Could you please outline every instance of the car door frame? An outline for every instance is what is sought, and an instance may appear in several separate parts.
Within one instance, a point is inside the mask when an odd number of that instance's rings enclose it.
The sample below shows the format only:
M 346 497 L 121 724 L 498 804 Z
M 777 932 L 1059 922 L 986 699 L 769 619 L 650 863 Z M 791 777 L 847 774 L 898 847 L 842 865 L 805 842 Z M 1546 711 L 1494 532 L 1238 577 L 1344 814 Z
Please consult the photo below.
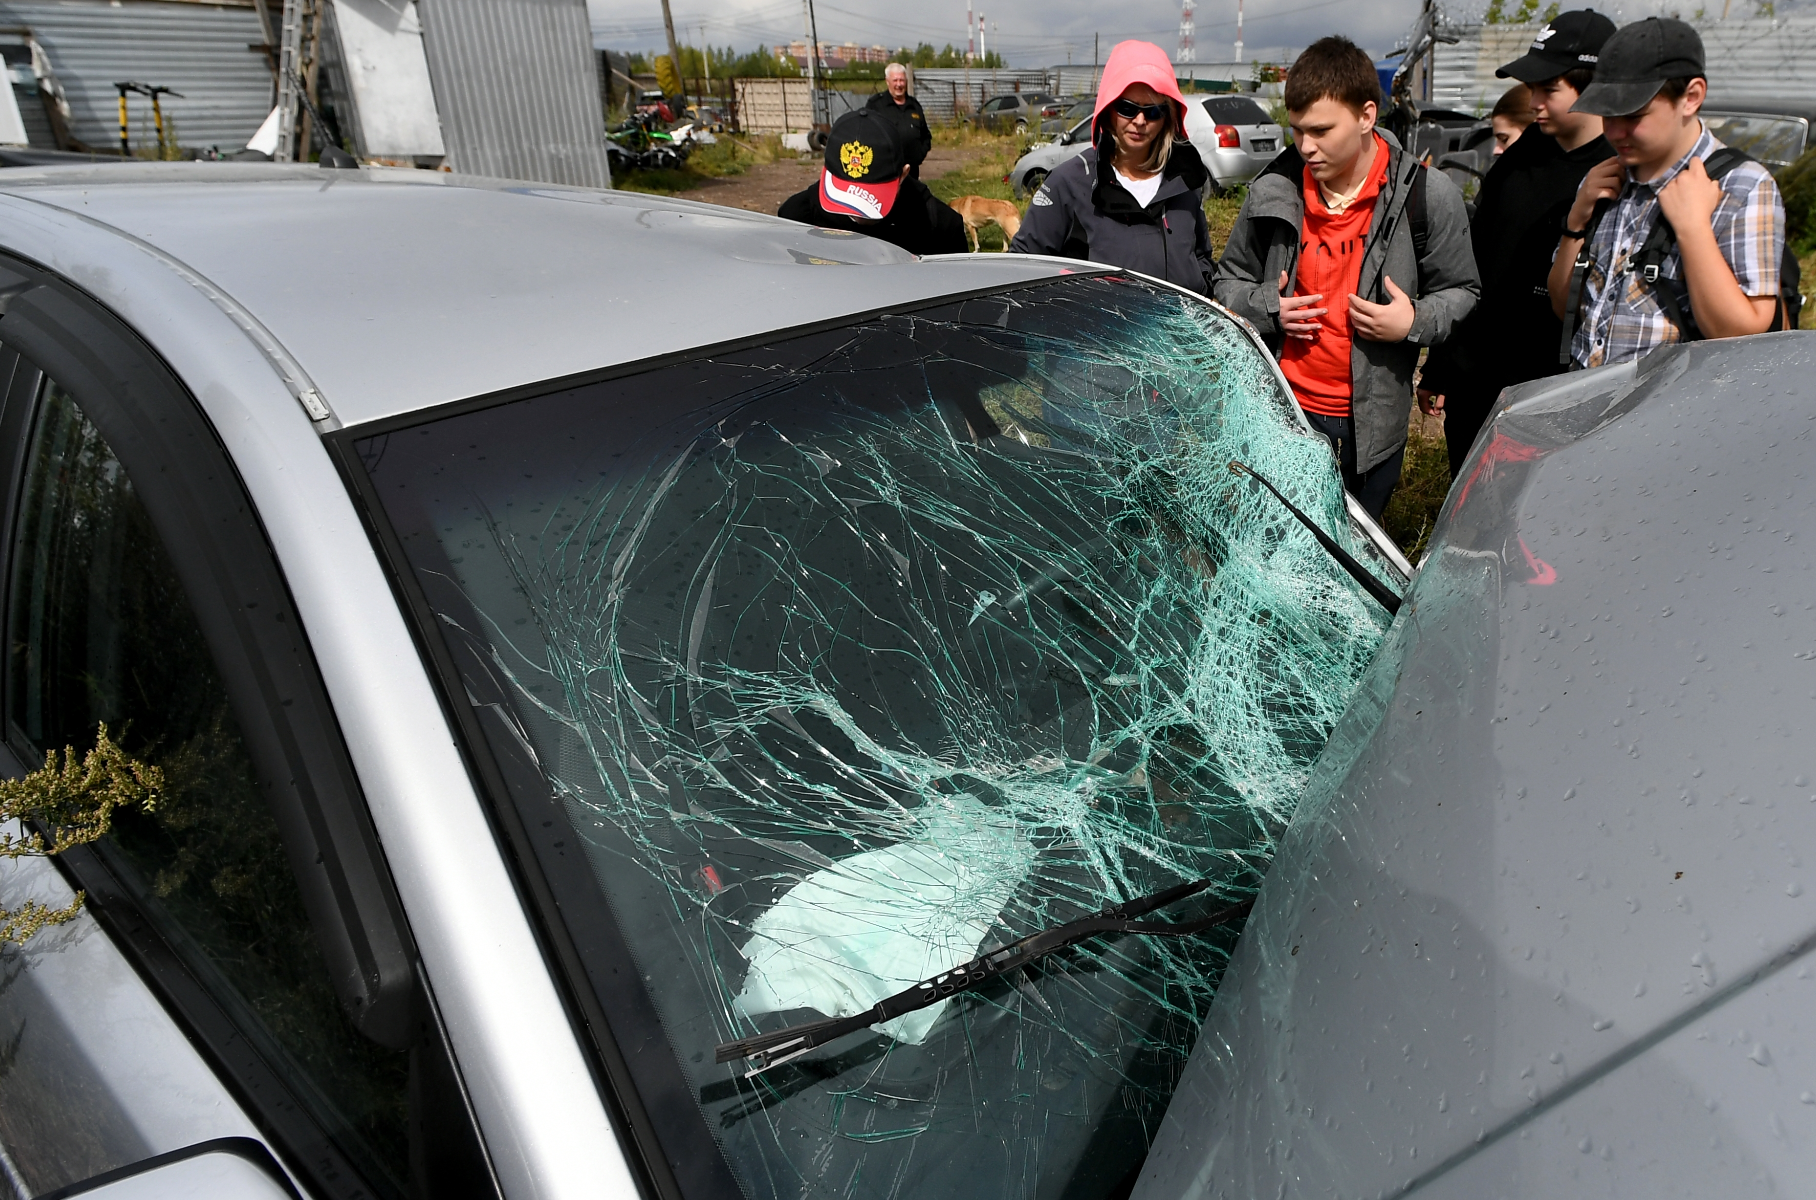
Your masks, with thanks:
M 0 343 L 31 371 L 15 371 L 0 408 L 0 567 L 10 582 L 14 527 L 24 475 L 24 457 L 46 377 L 69 392 L 126 469 L 195 611 L 263 785 L 338 997 L 354 1026 L 383 1046 L 439 1048 L 463 1120 L 469 1123 L 494 1193 L 499 1189 L 467 1091 L 431 995 L 345 742 L 274 548 L 223 443 L 195 398 L 157 352 L 105 306 L 60 275 L 14 255 L 0 253 Z M 86 891 L 91 912 L 304 1186 L 317 1197 L 365 1197 L 373 1194 L 290 1079 L 258 1019 L 150 912 L 102 847 L 69 850 L 54 861 L 73 887 Z M 0 686 L 0 716 L 8 742 L 22 751 L 4 708 L 9 690 Z

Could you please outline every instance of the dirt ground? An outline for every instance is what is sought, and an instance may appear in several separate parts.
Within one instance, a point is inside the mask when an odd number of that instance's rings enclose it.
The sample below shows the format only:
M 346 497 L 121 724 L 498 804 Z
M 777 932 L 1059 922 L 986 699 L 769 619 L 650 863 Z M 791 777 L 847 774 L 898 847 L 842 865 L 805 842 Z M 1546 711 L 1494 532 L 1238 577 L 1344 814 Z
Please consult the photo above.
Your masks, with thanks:
M 817 156 L 806 156 L 799 160 L 754 165 L 741 174 L 705 180 L 702 185 L 677 194 L 686 199 L 772 214 L 788 196 L 813 184 L 823 161 Z M 927 183 L 962 169 L 993 152 L 990 146 L 936 146 L 923 164 L 921 176 Z

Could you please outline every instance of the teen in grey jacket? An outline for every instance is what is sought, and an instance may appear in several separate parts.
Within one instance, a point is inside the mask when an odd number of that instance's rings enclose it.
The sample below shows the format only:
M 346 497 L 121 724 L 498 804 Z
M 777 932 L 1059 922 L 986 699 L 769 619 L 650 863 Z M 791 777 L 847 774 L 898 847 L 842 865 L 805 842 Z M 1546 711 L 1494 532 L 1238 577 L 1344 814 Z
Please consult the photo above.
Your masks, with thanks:
M 1440 344 L 1476 303 L 1481 292 L 1462 195 L 1442 172 L 1421 168 L 1385 130 L 1378 130 L 1390 151 L 1387 178 L 1375 208 L 1365 246 L 1357 294 L 1372 302 L 1389 302 L 1382 278 L 1389 276 L 1415 301 L 1415 320 L 1405 341 L 1397 343 L 1374 342 L 1358 337 L 1352 342 L 1352 412 L 1358 472 L 1365 472 L 1389 458 L 1404 444 L 1413 396 L 1412 378 L 1421 347 Z M 1291 143 L 1252 183 L 1218 266 L 1213 298 L 1254 324 L 1277 355 L 1285 338 L 1279 320 L 1280 280 L 1283 271 L 1290 285 L 1295 276 L 1304 218 L 1304 165 Z M 1408 208 L 1416 177 L 1424 175 L 1424 253 L 1415 253 L 1413 220 Z
M 1209 175 L 1189 141 L 1175 142 L 1162 173 L 1163 180 L 1153 200 L 1145 207 L 1100 166 L 1100 150 L 1108 151 L 1111 144 L 1106 136 L 1102 145 L 1092 147 L 1054 170 L 1036 193 L 1010 248 L 1012 252 L 1055 255 L 1114 265 L 1162 279 L 1207 296 L 1217 267 L 1210 246 L 1200 192 Z

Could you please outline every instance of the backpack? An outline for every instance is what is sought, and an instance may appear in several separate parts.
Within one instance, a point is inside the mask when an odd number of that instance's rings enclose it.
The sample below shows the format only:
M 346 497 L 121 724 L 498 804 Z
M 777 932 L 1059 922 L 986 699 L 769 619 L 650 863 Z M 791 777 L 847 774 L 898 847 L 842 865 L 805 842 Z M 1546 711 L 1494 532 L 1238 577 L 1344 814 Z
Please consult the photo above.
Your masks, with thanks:
M 1656 216 L 1645 241 L 1631 259 L 1632 267 L 1652 287 L 1667 318 L 1689 339 L 1702 336 L 1685 317 L 1687 290 L 1680 283 L 1662 277 L 1662 263 L 1677 243 L 1675 232 L 1661 212 Z M 1559 355 L 1560 364 L 1569 366 L 1590 258 L 1588 251 L 1600 222 L 1613 201 L 1606 199 L 1597 202 L 1573 268 L 1568 290 Z M 1800 266 L 1788 242 L 1782 249 L 1777 310 L 1768 333 L 1798 327 L 1802 304 Z M 1758 161 L 1740 149 L 1723 146 L 1704 159 L 1707 176 L 1717 182 L 1741 163 Z

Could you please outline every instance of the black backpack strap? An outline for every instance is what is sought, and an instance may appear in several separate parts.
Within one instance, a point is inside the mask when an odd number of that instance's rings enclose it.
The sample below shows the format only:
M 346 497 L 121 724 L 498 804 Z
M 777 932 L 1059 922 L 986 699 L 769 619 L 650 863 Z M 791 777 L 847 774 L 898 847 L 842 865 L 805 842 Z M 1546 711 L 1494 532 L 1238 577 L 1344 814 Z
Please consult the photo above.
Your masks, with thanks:
M 1612 200 L 1605 198 L 1596 202 L 1577 253 L 1567 289 L 1566 309 L 1563 320 L 1559 354 L 1559 365 L 1568 366 L 1572 358 L 1572 345 L 1580 313 L 1588 269 L 1591 265 L 1590 250 L 1596 232 L 1607 211 L 1613 204 Z
M 1662 276 L 1662 263 L 1676 246 L 1676 232 L 1660 211 L 1645 241 L 1634 257 L 1633 267 L 1647 286 L 1653 289 L 1664 313 L 1687 341 L 1697 336 L 1684 310 L 1684 297 L 1679 294 L 1679 284 Z M 1705 172 L 1710 179 L 1718 181 L 1740 164 L 1757 160 L 1745 152 L 1733 147 L 1723 146 L 1711 153 L 1704 161 Z M 1782 297 L 1779 306 L 1781 311 L 1774 324 L 1782 320 Z
M 1429 243 L 1430 236 L 1427 199 L 1428 168 L 1422 163 L 1417 166 L 1412 182 L 1407 207 L 1410 234 L 1415 252 L 1416 261 L 1422 267 Z
M 1713 152 L 1704 161 L 1705 171 L 1709 178 L 1718 180 L 1742 163 L 1757 161 L 1753 156 L 1738 148 L 1724 145 Z

